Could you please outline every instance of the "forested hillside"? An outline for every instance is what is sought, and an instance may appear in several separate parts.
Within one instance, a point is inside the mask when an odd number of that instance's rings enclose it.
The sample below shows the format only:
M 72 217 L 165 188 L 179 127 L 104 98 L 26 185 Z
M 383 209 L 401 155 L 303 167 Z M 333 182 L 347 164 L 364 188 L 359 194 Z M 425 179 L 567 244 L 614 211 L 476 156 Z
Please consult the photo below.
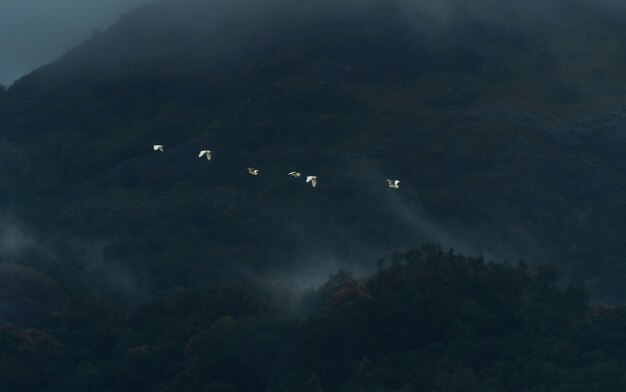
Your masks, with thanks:
M 52 63 L 34 71 L 0 93 L 0 390 L 17 391 L 443 391 L 623 391 L 623 303 L 626 299 L 626 86 L 623 81 L 626 14 L 610 1 L 565 0 L 560 2 L 464 1 L 340 1 L 163 0 L 136 9 Z M 303 180 L 308 174 L 320 177 L 315 189 Z M 204 148 L 214 151 L 212 161 L 197 156 Z M 387 188 L 387 178 L 400 179 L 400 189 Z M 286 175 L 294 169 L 305 174 L 299 180 Z M 259 176 L 247 175 L 247 167 L 260 168 Z M 164 144 L 164 152 L 153 151 L 153 144 Z
M 75 292 L 69 312 L 62 314 L 54 313 L 26 328 L 6 324 L 0 328 L 0 388 L 12 391 L 171 391 L 545 391 L 619 391 L 626 387 L 623 353 L 626 347 L 623 331 L 626 314 L 623 307 L 587 306 L 585 291 L 579 287 L 557 288 L 555 271 L 549 267 L 506 266 L 452 253 L 430 244 L 400 257 L 367 279 L 356 279 L 347 272 L 336 273 L 322 286 L 301 296 L 276 281 L 257 279 L 182 291 L 175 295 L 126 310 L 119 304 Z
M 2 134 L 2 200 L 40 242 L 68 243 L 53 256 L 81 271 L 95 264 L 95 275 L 128 275 L 142 291 L 169 289 L 253 271 L 278 270 L 289 276 L 312 264 L 324 264 L 322 276 L 340 267 L 349 268 L 429 240 L 499 260 L 523 258 L 555 263 L 573 280 L 586 279 L 599 299 L 612 301 L 624 298 L 623 278 L 624 242 L 625 186 L 623 86 L 618 82 L 626 61 L 618 53 L 626 26 L 612 8 L 571 1 L 558 6 L 531 2 L 514 17 L 488 3 L 449 9 L 444 22 L 428 8 L 411 8 L 396 1 L 349 2 L 313 2 L 300 7 L 283 0 L 255 6 L 243 0 L 234 2 L 216 1 L 158 2 L 129 13 L 107 31 L 94 36 L 53 63 L 17 81 L 0 99 Z M 293 169 L 320 176 L 320 186 L 313 190 L 285 175 Z M 403 187 L 394 193 L 385 190 L 385 178 L 399 178 Z M 198 150 L 212 148 L 215 157 L 210 163 L 197 159 Z M 250 165 L 262 169 L 259 179 L 244 175 Z M 150 146 L 165 143 L 167 152 L 155 155 Z M 561 22 L 550 23 L 557 13 Z

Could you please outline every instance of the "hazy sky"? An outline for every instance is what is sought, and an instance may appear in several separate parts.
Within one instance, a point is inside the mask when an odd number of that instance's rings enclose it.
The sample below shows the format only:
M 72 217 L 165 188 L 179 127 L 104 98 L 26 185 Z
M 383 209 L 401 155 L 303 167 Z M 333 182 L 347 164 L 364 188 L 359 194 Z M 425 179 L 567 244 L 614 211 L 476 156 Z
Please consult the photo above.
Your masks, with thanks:
M 0 84 L 7 85 L 36 68 L 55 60 L 68 49 L 78 44 L 85 39 L 96 29 L 103 30 L 113 23 L 124 12 L 151 0 L 0 0 Z

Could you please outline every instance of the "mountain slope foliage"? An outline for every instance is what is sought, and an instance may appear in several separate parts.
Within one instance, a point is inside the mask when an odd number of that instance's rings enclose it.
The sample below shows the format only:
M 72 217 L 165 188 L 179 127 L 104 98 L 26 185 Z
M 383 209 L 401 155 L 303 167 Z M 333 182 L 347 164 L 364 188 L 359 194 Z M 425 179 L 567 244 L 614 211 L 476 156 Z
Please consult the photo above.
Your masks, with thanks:
M 611 301 L 623 299 L 625 196 L 624 88 L 619 82 L 626 60 L 618 54 L 626 24 L 609 4 L 570 0 L 552 6 L 535 1 L 522 6 L 448 1 L 443 10 L 396 1 L 274 2 L 265 3 L 213 1 L 160 2 L 132 11 L 110 29 L 91 38 L 56 61 L 23 78 L 0 95 L 0 123 L 2 127 L 0 197 L 47 248 L 22 259 L 69 285 L 90 274 L 118 287 L 122 278 L 132 282 L 130 291 L 158 292 L 261 272 L 289 274 L 321 259 L 347 260 L 346 268 L 430 240 L 496 259 L 528 259 L 557 263 L 572 280 L 586 279 L 596 297 Z M 321 177 L 315 190 L 286 176 L 293 169 Z M 385 178 L 401 179 L 400 192 L 385 192 Z M 210 163 L 196 158 L 199 149 L 212 148 L 215 157 Z M 262 168 L 258 179 L 244 175 L 248 166 Z M 150 150 L 155 142 L 167 145 L 163 155 Z
M 301 296 L 274 280 L 254 280 L 187 290 L 128 309 L 117 303 L 75 292 L 71 308 L 65 314 L 54 314 L 30 326 L 6 325 L 0 328 L 0 387 L 13 391 L 47 390 L 134 391 L 441 391 L 618 391 L 626 387 L 623 325 L 626 313 L 624 307 L 588 306 L 586 292 L 580 287 L 559 287 L 554 269 L 545 265 L 531 269 L 526 265 L 508 266 L 448 252 L 435 245 L 427 245 L 397 258 L 369 278 L 357 279 L 344 270 L 330 277 L 324 285 Z

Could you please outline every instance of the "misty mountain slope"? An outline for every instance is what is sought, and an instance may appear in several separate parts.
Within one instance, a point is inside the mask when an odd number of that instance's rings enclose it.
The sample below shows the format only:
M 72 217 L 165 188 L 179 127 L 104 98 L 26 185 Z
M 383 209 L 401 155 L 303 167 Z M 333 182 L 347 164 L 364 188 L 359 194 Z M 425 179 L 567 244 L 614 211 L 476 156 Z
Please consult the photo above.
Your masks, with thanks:
M 405 2 L 372 1 L 358 6 L 351 1 L 296 4 L 282 0 L 263 6 L 249 1 L 158 2 L 131 12 L 106 32 L 97 34 L 55 62 L 28 75 L 0 95 L 0 122 L 2 126 L 0 199 L 18 209 L 21 218 L 50 243 L 74 234 L 105 245 L 100 251 L 102 264 L 122 264 L 148 287 L 167 288 L 262 271 L 290 275 L 301 268 L 319 265 L 325 272 L 378 258 L 428 239 L 468 252 L 495 258 L 531 258 L 560 264 L 572 279 L 586 278 L 603 298 L 624 298 L 620 275 L 626 250 L 622 242 L 626 212 L 626 167 L 620 151 L 625 89 L 619 82 L 626 60 L 618 52 L 624 43 L 622 18 L 608 5 L 574 1 L 548 6 L 533 1 L 524 7 L 449 1 L 440 10 L 430 1 L 410 8 Z M 321 177 L 316 189 L 285 176 L 291 169 Z M 196 159 L 198 150 L 210 147 L 215 153 L 212 162 Z M 401 179 L 400 190 L 386 190 L 386 178 Z M 244 173 L 247 166 L 261 168 L 258 179 Z M 150 150 L 155 142 L 167 145 L 163 154 Z

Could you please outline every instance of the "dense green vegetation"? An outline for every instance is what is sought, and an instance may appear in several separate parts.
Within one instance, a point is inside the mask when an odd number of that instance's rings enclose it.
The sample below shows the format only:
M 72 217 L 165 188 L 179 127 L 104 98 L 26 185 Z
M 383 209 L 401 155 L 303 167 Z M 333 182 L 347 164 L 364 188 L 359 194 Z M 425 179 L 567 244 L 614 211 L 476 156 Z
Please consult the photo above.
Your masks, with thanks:
M 385 264 L 371 277 L 356 280 L 349 272 L 338 272 L 319 288 L 298 296 L 276 280 L 263 279 L 191 289 L 132 308 L 77 292 L 71 295 L 71 305 L 65 313 L 55 313 L 29 326 L 5 325 L 0 328 L 0 389 L 10 391 L 412 391 L 618 391 L 626 389 L 625 365 L 626 339 L 624 333 L 626 310 L 622 307 L 588 306 L 584 290 L 579 287 L 559 287 L 553 267 L 528 268 L 523 262 L 512 267 L 444 251 L 439 246 L 427 245 Z

